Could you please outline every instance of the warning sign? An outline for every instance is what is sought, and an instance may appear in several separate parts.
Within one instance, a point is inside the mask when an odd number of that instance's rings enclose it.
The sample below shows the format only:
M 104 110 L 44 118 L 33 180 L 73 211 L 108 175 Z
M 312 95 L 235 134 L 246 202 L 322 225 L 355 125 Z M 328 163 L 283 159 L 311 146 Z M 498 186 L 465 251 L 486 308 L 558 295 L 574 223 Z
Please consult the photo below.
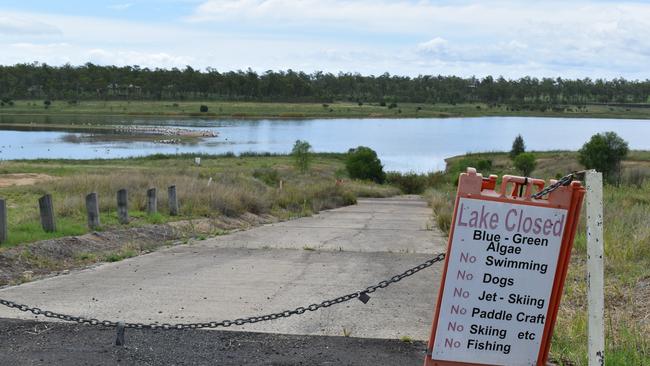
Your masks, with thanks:
M 506 196 L 503 191 L 508 187 L 506 181 L 500 193 L 495 191 L 496 177 L 483 178 L 473 171 L 461 176 L 443 278 L 426 365 L 466 364 L 489 365 L 536 365 L 544 363 L 566 268 L 566 261 L 577 217 L 573 211 L 575 205 L 574 198 L 581 200 L 583 191 L 576 190 L 579 186 L 563 187 L 564 193 L 539 202 L 530 198 L 531 186 L 536 183 L 541 188 L 540 181 L 507 176 L 503 179 L 514 184 L 514 192 L 526 190 L 528 197 Z M 580 192 L 573 198 L 572 191 Z

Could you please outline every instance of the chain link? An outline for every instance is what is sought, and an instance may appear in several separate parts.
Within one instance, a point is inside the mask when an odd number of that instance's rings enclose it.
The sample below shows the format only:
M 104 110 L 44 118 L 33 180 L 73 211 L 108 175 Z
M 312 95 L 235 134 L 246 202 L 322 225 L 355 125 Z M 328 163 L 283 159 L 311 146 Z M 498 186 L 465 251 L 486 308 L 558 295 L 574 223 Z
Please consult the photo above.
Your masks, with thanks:
M 535 199 L 539 199 L 544 196 L 551 193 L 557 189 L 562 186 L 568 186 L 573 181 L 576 176 L 584 173 L 586 171 L 575 171 L 563 177 L 555 183 L 550 185 L 542 190 L 530 196 Z
M 306 307 L 299 307 L 292 310 L 286 310 L 281 312 L 232 320 L 225 320 L 218 322 L 192 323 L 164 324 L 154 323 L 147 324 L 141 323 L 122 323 L 125 328 L 139 329 L 164 330 L 175 330 L 209 328 L 229 327 L 235 325 L 240 326 L 246 324 L 252 324 L 260 322 L 274 320 L 315 311 L 352 300 L 356 298 L 367 298 L 367 295 L 413 275 L 420 271 L 429 267 L 445 259 L 445 253 L 440 253 L 433 258 L 387 280 L 381 281 L 376 285 L 370 286 L 363 290 L 351 293 L 329 300 L 325 300 L 318 304 L 314 303 Z M 46 317 L 82 324 L 95 325 L 107 327 L 117 327 L 119 322 L 74 316 L 49 311 L 45 311 L 39 308 L 13 302 L 8 300 L 0 299 L 0 304 L 10 308 L 14 308 L 24 312 L 30 312 L 36 315 L 42 315 Z

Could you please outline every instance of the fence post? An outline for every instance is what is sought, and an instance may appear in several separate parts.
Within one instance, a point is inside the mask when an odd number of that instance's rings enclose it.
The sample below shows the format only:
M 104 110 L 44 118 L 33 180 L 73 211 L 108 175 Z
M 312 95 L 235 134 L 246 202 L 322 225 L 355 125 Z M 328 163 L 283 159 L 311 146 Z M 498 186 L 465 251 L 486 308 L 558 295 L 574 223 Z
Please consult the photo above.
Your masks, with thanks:
M 6 202 L 5 200 L 0 198 L 0 243 L 3 243 L 7 241 L 8 237 L 8 226 L 7 213 Z
M 157 212 L 157 205 L 156 188 L 151 188 L 147 190 L 147 212 L 149 215 L 154 214 Z
M 100 225 L 99 207 L 98 200 L 98 196 L 96 192 L 92 192 L 86 196 L 86 204 L 88 225 L 90 229 L 94 229 L 99 227 Z
M 129 224 L 128 205 L 128 191 L 125 189 L 120 189 L 117 193 L 117 207 L 118 219 L 121 224 Z
M 47 194 L 39 198 L 39 202 L 40 218 L 42 227 L 45 232 L 52 232 L 56 231 L 56 227 L 53 206 L 52 202 L 52 198 L 50 194 Z
M 171 216 L 177 216 L 179 212 L 178 199 L 177 201 L 176 186 L 174 185 L 168 187 L 168 196 L 169 208 L 169 212 Z
M 604 366 L 604 280 L 603 257 L 603 192 L 602 173 L 590 169 L 586 174 L 585 178 L 587 193 L 587 203 L 586 207 L 587 219 L 587 233 L 588 309 L 588 366 Z

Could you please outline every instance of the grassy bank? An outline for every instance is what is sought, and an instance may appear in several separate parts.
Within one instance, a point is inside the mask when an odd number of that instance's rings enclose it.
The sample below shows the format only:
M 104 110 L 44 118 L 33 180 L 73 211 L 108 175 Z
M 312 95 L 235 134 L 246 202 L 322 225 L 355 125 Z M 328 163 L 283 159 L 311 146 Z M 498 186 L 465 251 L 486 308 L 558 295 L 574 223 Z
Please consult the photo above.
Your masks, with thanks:
M 141 158 L 110 160 L 41 160 L 0 162 L 0 179 L 8 179 L 7 174 L 39 173 L 36 184 L 0 188 L 0 196 L 8 201 L 9 241 L 2 246 L 12 246 L 49 238 L 87 233 L 84 195 L 96 191 L 99 196 L 102 230 L 119 227 L 116 210 L 116 192 L 123 187 L 129 190 L 130 215 L 133 219 L 129 226 L 139 226 L 186 219 L 218 217 L 237 217 L 250 213 L 258 215 L 272 215 L 281 219 L 312 214 L 320 210 L 354 203 L 357 196 L 385 196 L 397 194 L 396 188 L 346 180 L 342 156 L 337 154 L 317 154 L 310 171 L 306 173 L 295 171 L 291 157 L 279 155 L 275 156 L 202 156 L 201 166 L 194 165 L 194 155 L 166 156 L 157 155 Z M 56 233 L 46 233 L 40 228 L 37 199 L 45 193 L 52 193 L 58 226 Z M 181 208 L 181 215 L 173 218 L 167 214 L 167 186 L 176 185 Z M 157 187 L 159 214 L 146 215 L 146 189 Z M 345 179 L 343 184 L 336 184 L 336 179 Z
M 289 103 L 189 101 L 157 101 L 82 101 L 72 104 L 65 101 L 55 101 L 46 109 L 42 100 L 20 100 L 14 102 L 13 106 L 0 107 L 0 116 L 25 115 L 35 116 L 116 115 L 145 116 L 232 118 L 415 118 L 419 117 L 428 118 L 494 116 L 532 116 L 565 117 L 622 118 L 636 118 L 645 119 L 650 118 L 650 108 L 597 105 L 590 105 L 583 108 L 567 105 L 541 111 L 503 105 L 491 106 L 482 103 L 448 104 L 404 103 L 390 103 L 383 105 L 376 103 L 366 103 L 362 104 L 345 102 L 325 103 Z M 200 113 L 200 105 L 208 106 L 208 112 Z
M 632 152 L 623 165 L 623 184 L 619 187 L 607 185 L 604 192 L 606 311 L 606 365 L 650 365 L 650 270 L 650 168 L 650 152 Z M 560 311 L 553 338 L 552 358 L 562 365 L 586 365 L 587 341 L 586 256 L 585 215 L 583 211 L 576 239 Z M 455 182 L 459 173 L 465 170 L 467 166 L 479 167 L 484 174 L 517 174 L 505 152 L 461 156 L 448 159 L 448 173 L 419 178 L 430 183 L 426 194 L 437 216 L 438 226 L 448 231 L 452 215 L 455 192 Z M 573 170 L 581 168 L 574 152 L 546 152 L 536 153 L 538 165 L 532 176 L 548 179 L 563 175 Z

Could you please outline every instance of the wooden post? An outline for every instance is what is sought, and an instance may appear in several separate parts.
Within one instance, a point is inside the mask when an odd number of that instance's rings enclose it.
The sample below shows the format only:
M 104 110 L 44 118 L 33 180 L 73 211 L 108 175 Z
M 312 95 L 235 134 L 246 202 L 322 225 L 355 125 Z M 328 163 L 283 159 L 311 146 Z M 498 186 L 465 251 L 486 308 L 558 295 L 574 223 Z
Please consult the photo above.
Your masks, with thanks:
M 91 229 L 97 229 L 100 225 L 100 221 L 99 210 L 98 197 L 97 193 L 93 192 L 86 196 L 86 203 L 87 215 L 88 227 Z
M 129 224 L 128 205 L 128 193 L 126 189 L 122 189 L 117 192 L 117 207 L 118 219 L 121 224 Z
M 179 209 L 176 191 L 176 187 L 177 186 L 173 185 L 169 187 L 168 188 L 168 196 L 169 210 L 169 214 L 172 216 L 177 216 L 179 213 Z
M 44 231 L 48 232 L 52 232 L 56 231 L 56 227 L 53 206 L 52 202 L 52 198 L 50 194 L 46 194 L 39 199 L 39 203 L 40 217 L 42 227 Z
M 154 214 L 157 212 L 157 205 L 156 188 L 151 188 L 147 190 L 147 212 L 149 215 Z
M 587 219 L 587 245 L 588 313 L 588 366 L 604 366 L 604 352 L 605 348 L 604 339 L 604 278 L 603 255 L 603 192 L 602 173 L 592 170 L 588 170 L 585 179 L 587 191 L 586 195 L 587 203 L 586 207 Z
M 6 202 L 4 199 L 0 199 L 0 243 L 3 243 L 7 241 L 8 237 L 8 228 L 7 213 Z

